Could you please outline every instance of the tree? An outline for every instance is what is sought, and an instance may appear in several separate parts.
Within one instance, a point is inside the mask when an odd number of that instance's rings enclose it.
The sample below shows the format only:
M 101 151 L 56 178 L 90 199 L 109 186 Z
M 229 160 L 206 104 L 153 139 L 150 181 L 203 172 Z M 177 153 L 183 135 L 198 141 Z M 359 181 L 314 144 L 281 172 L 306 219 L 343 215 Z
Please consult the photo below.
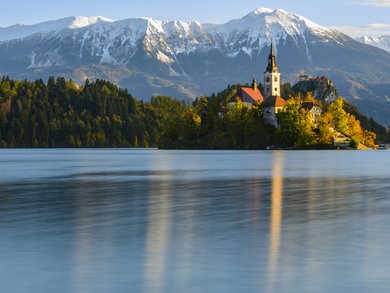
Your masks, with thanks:
M 277 113 L 277 118 L 279 122 L 280 126 L 278 133 L 280 143 L 287 146 L 292 146 L 296 145 L 301 129 L 301 115 L 300 111 L 301 107 L 301 100 L 293 98 L 288 100 L 282 112 Z
M 319 144 L 324 146 L 328 145 L 329 146 L 333 144 L 333 131 L 335 126 L 334 125 L 332 121 L 331 112 L 327 112 L 323 114 L 322 115 L 320 119 L 318 133 L 318 142 Z
M 362 143 L 367 146 L 369 147 L 373 147 L 375 146 L 376 134 L 373 132 L 366 130 L 365 129 L 363 135 L 363 139 Z
M 314 131 L 315 126 L 313 121 L 312 120 L 311 114 L 309 110 L 302 109 L 301 108 L 299 112 L 300 122 L 299 133 L 296 141 L 295 146 L 299 148 L 309 148 L 316 144 L 317 143 L 317 139 L 316 134 Z
M 348 116 L 344 109 L 343 108 L 343 101 L 340 97 L 328 107 L 328 111 L 330 116 L 330 119 L 334 125 L 336 129 L 340 131 L 348 134 L 349 130 L 348 122 Z

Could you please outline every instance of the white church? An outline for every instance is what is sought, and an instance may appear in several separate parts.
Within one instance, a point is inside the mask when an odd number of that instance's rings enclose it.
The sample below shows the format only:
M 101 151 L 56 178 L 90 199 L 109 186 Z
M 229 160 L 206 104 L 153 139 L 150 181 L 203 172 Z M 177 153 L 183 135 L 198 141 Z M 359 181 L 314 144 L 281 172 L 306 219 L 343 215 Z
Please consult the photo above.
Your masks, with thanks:
M 264 98 L 257 86 L 256 80 L 253 80 L 252 87 L 248 88 L 247 87 L 243 87 L 238 91 L 237 95 L 228 101 L 229 104 L 233 104 L 240 100 L 246 107 L 250 109 L 255 102 L 263 104 L 264 108 L 264 119 L 266 123 L 275 126 L 273 127 L 278 127 L 278 123 L 277 121 L 276 114 L 283 109 L 286 103 L 284 99 L 280 97 L 280 77 L 281 75 L 278 70 L 276 63 L 276 59 L 274 47 L 271 42 L 271 48 L 270 53 L 268 59 L 268 65 L 264 74 L 264 90 L 265 96 Z

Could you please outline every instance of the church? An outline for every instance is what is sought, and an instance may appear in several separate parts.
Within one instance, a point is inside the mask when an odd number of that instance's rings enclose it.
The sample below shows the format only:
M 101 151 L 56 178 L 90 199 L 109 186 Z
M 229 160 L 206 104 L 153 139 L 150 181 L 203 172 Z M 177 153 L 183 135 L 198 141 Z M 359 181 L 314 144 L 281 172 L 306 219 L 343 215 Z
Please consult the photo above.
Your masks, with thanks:
M 235 103 L 239 100 L 248 108 L 252 108 L 253 103 L 257 102 L 259 103 L 263 103 L 264 111 L 264 119 L 266 123 L 275 126 L 273 127 L 278 127 L 278 123 L 277 121 L 276 114 L 284 109 L 286 102 L 280 95 L 280 78 L 281 74 L 279 73 L 278 68 L 276 64 L 276 59 L 275 50 L 272 42 L 270 52 L 268 59 L 268 65 L 264 74 L 264 90 L 265 98 L 263 96 L 258 88 L 256 80 L 253 80 L 252 87 L 241 87 L 236 96 L 229 100 L 229 104 Z

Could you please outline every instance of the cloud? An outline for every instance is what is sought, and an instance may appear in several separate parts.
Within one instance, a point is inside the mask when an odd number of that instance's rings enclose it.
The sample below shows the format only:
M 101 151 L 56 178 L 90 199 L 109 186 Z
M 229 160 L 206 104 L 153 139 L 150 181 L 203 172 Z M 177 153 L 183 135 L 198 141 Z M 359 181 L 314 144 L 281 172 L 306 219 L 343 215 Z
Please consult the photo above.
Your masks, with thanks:
M 360 0 L 356 1 L 358 4 L 366 6 L 378 7 L 385 8 L 390 8 L 390 0 Z
M 373 24 L 368 24 L 360 26 L 355 27 L 349 26 L 339 26 L 333 27 L 336 29 L 348 35 L 353 37 L 364 36 L 373 36 L 390 35 L 390 22 L 389 24 L 377 23 L 371 23 Z

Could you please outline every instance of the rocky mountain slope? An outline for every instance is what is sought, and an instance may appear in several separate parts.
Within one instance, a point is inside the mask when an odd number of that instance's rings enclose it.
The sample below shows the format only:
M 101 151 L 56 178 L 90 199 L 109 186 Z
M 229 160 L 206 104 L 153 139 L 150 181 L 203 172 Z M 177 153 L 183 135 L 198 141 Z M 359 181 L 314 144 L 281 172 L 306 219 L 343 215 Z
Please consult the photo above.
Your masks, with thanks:
M 76 18 L 45 23 L 42 31 L 37 24 L 31 34 L 12 32 L 13 27 L 0 29 L 0 74 L 8 74 L 15 78 L 46 78 L 51 75 L 60 75 L 82 82 L 86 79 L 103 78 L 128 88 L 134 95 L 146 99 L 155 94 L 171 95 L 181 98 L 190 98 L 220 90 L 230 84 L 250 81 L 254 75 L 261 81 L 266 64 L 270 43 L 274 42 L 277 51 L 278 65 L 283 81 L 295 83 L 302 72 L 314 76 L 328 76 L 340 90 L 340 94 L 353 102 L 368 116 L 373 116 L 384 124 L 390 124 L 390 109 L 387 88 L 390 81 L 390 54 L 384 51 L 357 41 L 336 30 L 325 28 L 303 17 L 285 11 L 260 8 L 241 18 L 219 25 L 194 22 L 168 21 L 160 21 L 149 18 L 130 19 L 113 22 L 102 18 L 91 18 L 79 22 Z
M 325 77 L 307 77 L 303 78 L 301 77 L 299 82 L 298 82 L 292 87 L 292 91 L 296 93 L 306 93 L 311 92 L 316 99 L 325 102 L 329 104 L 335 101 L 338 97 L 338 90 L 334 86 L 332 81 Z
M 371 36 L 364 36 L 356 38 L 359 41 L 363 43 L 377 47 L 386 51 L 390 53 L 390 36 L 386 35 L 382 35 L 384 36 L 375 37 Z

